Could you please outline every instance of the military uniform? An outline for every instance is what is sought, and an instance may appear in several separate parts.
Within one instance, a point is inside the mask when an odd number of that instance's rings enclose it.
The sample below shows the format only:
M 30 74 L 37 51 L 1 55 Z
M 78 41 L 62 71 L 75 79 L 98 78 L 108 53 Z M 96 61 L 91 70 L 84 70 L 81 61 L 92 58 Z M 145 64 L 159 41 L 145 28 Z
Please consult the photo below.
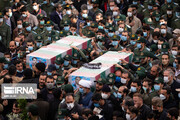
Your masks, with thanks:
M 42 35 L 38 34 L 37 36 L 36 34 L 35 40 L 36 46 L 36 50 L 42 47 L 43 45 L 43 39 Z
M 55 61 L 55 65 L 57 70 L 56 71 L 58 75 L 62 76 L 63 75 L 63 71 L 62 67 L 59 66 L 61 65 L 65 62 L 64 61 L 60 56 L 57 56 Z
M 54 8 L 54 6 L 50 3 L 46 3 L 48 4 L 43 4 L 41 5 L 41 9 L 42 9 L 47 13 L 47 17 L 50 18 L 50 16 Z
M 161 13 L 160 11 L 161 15 L 163 15 L 167 13 L 167 9 L 169 5 L 172 6 L 173 6 L 173 10 L 174 12 L 177 6 L 178 8 L 178 4 L 173 2 L 169 3 L 171 4 L 164 3 L 161 7 Z
M 114 42 L 120 41 L 120 37 L 116 35 L 112 35 L 114 36 L 110 39 L 112 40 L 111 46 L 113 46 L 108 49 L 111 51 L 120 51 L 124 48 L 119 44 L 116 46 L 113 45 L 113 41 Z

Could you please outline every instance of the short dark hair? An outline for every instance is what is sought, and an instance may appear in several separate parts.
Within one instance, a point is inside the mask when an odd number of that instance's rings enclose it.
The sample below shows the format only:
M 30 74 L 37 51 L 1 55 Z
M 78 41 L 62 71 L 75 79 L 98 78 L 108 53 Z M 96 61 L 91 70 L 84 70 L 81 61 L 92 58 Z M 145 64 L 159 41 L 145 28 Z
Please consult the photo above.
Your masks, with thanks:
M 133 83 L 137 83 L 138 86 L 141 86 L 141 82 L 137 79 L 136 79 L 131 82 Z
M 132 98 L 128 96 L 127 95 L 124 99 L 125 101 L 125 105 L 129 107 L 132 106 L 134 106 L 134 102 Z
M 74 23 L 73 23 L 69 25 L 71 26 L 69 27 L 73 27 L 77 29 L 77 25 Z
M 148 78 L 144 78 L 143 81 L 144 82 L 148 82 L 148 85 L 151 86 L 152 86 L 152 80 Z
M 16 73 L 16 67 L 14 65 L 10 65 L 9 70 L 9 75 L 15 75 Z
M 173 116 L 177 119 L 178 119 L 179 113 L 178 109 L 174 107 L 172 109 L 171 107 L 168 111 L 168 113 L 172 116 Z
M 92 97 L 92 101 L 98 101 L 102 99 L 102 97 L 100 93 L 95 93 Z
M 47 76 L 45 80 L 47 83 L 47 78 L 52 79 L 54 80 L 53 76 Z
M 20 11 L 23 12 L 27 12 L 28 11 L 25 5 L 24 7 L 22 7 Z
M 139 109 L 133 106 L 131 106 L 128 108 L 131 113 L 136 113 L 134 114 L 138 115 L 139 110 L 137 110 Z
M 74 94 L 72 93 L 67 93 L 65 97 L 66 98 L 68 96 L 72 96 L 74 99 Z
M 162 89 L 167 91 L 167 94 L 170 95 L 171 93 L 171 88 L 168 86 L 164 86 Z
M 160 37 L 160 33 L 158 32 L 153 32 L 152 37 L 158 36 L 157 37 L 158 39 Z

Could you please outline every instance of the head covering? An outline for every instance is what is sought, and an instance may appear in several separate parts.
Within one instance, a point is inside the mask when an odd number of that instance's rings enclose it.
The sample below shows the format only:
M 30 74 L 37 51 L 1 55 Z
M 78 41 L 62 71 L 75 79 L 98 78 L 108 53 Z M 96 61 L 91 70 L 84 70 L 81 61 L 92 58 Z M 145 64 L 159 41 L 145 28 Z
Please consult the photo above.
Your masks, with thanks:
M 64 91 L 67 93 L 74 93 L 74 90 L 72 85 L 68 84 L 67 83 L 64 87 Z
M 90 88 L 91 86 L 91 81 L 85 80 L 84 81 L 83 79 L 79 81 L 79 85 L 80 85 L 86 88 Z
M 111 92 L 111 90 L 109 86 L 105 84 L 102 89 L 102 92 Z
M 29 104 L 28 111 L 29 112 L 33 113 L 31 114 L 34 115 L 38 115 L 38 109 L 37 105 L 33 104 L 31 104 L 30 106 Z
M 44 72 L 45 70 L 46 65 L 43 63 L 37 63 L 35 66 L 39 71 Z
M 56 71 L 56 66 L 54 64 L 50 64 L 48 67 L 47 71 L 50 72 L 54 71 L 55 69 Z

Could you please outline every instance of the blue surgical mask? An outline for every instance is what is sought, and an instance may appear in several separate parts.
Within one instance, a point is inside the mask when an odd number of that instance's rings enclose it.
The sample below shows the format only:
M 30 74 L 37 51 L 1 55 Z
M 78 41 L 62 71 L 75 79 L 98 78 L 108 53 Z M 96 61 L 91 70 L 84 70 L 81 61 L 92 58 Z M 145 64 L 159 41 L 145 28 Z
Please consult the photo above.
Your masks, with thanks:
M 171 0 L 167 0 L 167 3 L 171 3 L 173 1 Z
M 135 45 L 136 43 L 136 41 L 131 40 L 130 43 L 131 45 Z
M 108 33 L 108 29 L 104 29 L 106 33 Z
M 66 13 L 68 15 L 72 14 L 71 13 L 71 10 L 67 10 Z
M 29 33 L 31 30 L 31 26 L 27 26 L 29 27 L 26 27 L 26 29 Z
M 87 22 L 87 26 L 90 26 L 92 24 L 89 22 Z
M 76 65 L 77 64 L 77 60 L 72 60 L 72 63 Z
M 44 19 L 43 21 L 40 21 L 40 25 L 44 25 L 45 23 Z
M 147 37 L 147 32 L 143 32 L 143 36 L 146 37 Z
M 83 19 L 84 18 L 87 18 L 88 16 L 88 14 L 82 14 Z
M 121 36 L 121 40 L 123 41 L 127 41 L 127 37 L 125 36 Z
M 36 43 L 37 47 L 41 47 L 42 45 L 42 43 L 40 42 L 38 42 Z
M 117 98 L 121 99 L 122 98 L 122 94 L 121 93 L 117 93 Z
M 148 4 L 148 8 L 150 11 L 153 7 L 149 5 Z
M 159 21 L 160 18 L 159 17 L 155 17 L 156 21 Z
M 180 12 L 175 12 L 177 18 L 178 17 L 179 19 L 180 16 Z
M 147 92 L 147 88 L 143 86 L 144 87 L 142 87 L 145 93 Z
M 69 65 L 69 61 L 65 60 L 64 63 L 65 66 L 68 66 Z
M 51 41 L 51 37 L 48 37 L 48 41 Z
M 59 65 L 55 64 L 56 69 L 59 69 L 61 67 Z
M 22 18 L 23 16 L 24 18 L 28 16 L 26 14 L 22 14 Z
M 47 32 L 48 31 L 51 31 L 52 29 L 52 27 L 50 26 L 48 27 L 46 27 Z
M 83 88 L 79 88 L 79 91 L 82 95 L 84 93 L 84 89 Z
M 154 85 L 154 89 L 155 91 L 159 91 L 160 89 L 160 85 Z
M 141 49 L 141 47 L 142 47 L 140 43 L 137 43 L 137 48 Z
M 98 41 L 98 45 L 102 46 L 103 45 L 102 42 Z
M 119 45 L 118 44 L 118 41 L 112 41 L 112 45 L 115 46 Z
M 135 93 L 137 90 L 135 89 L 137 88 L 132 86 L 130 89 L 131 92 Z
M 4 64 L 4 68 L 3 66 L 4 69 L 8 69 L 8 64 Z
M 31 47 L 30 45 L 28 48 L 29 51 L 32 51 L 33 49 L 32 45 Z
M 17 70 L 18 73 L 23 73 L 23 69 L 22 71 Z
M 98 29 L 104 29 L 104 27 L 102 26 L 98 26 Z
M 43 1 L 43 4 L 47 4 L 47 1 Z
M 122 81 L 121 80 L 121 77 L 116 76 L 116 77 L 115 81 L 118 82 Z
M 69 31 L 69 26 L 65 26 L 64 29 L 65 31 Z
M 94 103 L 94 107 L 100 107 L 99 103 Z
M 51 72 L 47 72 L 47 75 L 50 76 L 53 74 Z
M 108 36 L 111 37 L 115 34 L 113 33 L 108 33 Z
M 136 5 L 137 5 L 137 2 L 133 1 L 133 4 Z
M 166 29 L 161 29 L 161 33 L 164 34 L 166 34 Z
M 173 62 L 173 67 L 176 68 L 177 66 L 175 62 Z
M 180 100 L 180 93 L 178 93 L 178 96 Z

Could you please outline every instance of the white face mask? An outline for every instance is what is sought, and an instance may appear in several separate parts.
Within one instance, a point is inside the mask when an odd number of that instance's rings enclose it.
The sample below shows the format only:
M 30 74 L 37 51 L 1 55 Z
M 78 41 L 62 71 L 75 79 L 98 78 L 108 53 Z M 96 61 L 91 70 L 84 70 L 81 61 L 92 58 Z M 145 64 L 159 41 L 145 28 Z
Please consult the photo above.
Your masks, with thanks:
M 173 51 L 171 51 L 174 56 L 175 56 L 177 55 L 177 51 L 171 50 Z
M 16 46 L 19 47 L 19 42 L 16 42 Z
M 114 11 L 113 14 L 113 16 L 117 16 L 118 14 L 118 12 Z
M 0 23 L 3 22 L 3 18 L 0 18 Z
M 74 103 L 68 103 L 67 106 L 70 111 L 74 106 Z
M 125 110 L 123 106 L 122 105 L 122 109 L 125 113 Z
M 164 77 L 164 82 L 166 83 L 170 82 L 169 81 L 168 77 Z
M 158 49 L 161 49 L 162 47 L 162 45 L 158 45 Z
M 36 10 L 39 8 L 35 5 L 34 7 L 33 5 L 33 9 Z
M 126 79 L 121 78 L 121 82 L 122 84 L 126 84 Z
M 168 16 L 169 15 L 172 14 L 172 11 L 167 11 Z
M 115 7 L 110 7 L 110 10 L 113 10 L 114 8 Z
M 71 14 L 71 10 L 67 10 L 69 11 L 66 11 L 66 14 L 70 15 Z
M 102 98 L 104 99 L 108 99 L 108 95 L 104 93 L 101 93 Z
M 159 41 L 157 40 L 152 40 L 155 42 L 153 43 L 157 43 Z
M 162 94 L 160 94 L 160 98 L 161 100 L 165 100 L 166 98 L 167 97 Z
M 123 32 L 125 30 L 123 28 L 119 28 L 119 32 Z
M 17 25 L 17 28 L 20 29 L 22 28 L 22 25 Z
M 127 12 L 128 17 L 132 17 L 132 12 Z
M 89 10 L 93 8 L 93 6 L 91 5 L 87 5 L 88 9 Z
M 10 61 L 10 58 L 6 58 L 7 61 Z
M 127 120 L 131 120 L 130 115 L 128 114 L 126 114 L 126 118 Z

